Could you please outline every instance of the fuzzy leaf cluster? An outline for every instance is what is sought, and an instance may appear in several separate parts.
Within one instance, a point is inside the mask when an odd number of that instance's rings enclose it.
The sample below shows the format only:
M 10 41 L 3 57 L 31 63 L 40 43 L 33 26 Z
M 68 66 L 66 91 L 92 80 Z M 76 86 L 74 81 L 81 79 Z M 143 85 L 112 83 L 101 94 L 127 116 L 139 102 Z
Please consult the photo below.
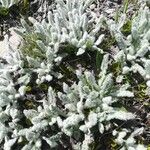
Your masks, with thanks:
M 49 149 L 56 148 L 56 149 L 71 148 L 77 150 L 89 150 L 93 148 L 93 145 L 98 145 L 102 136 L 109 133 L 121 150 L 127 149 L 132 150 L 143 150 L 147 149 L 143 145 L 137 144 L 136 137 L 144 132 L 144 128 L 138 128 L 134 130 L 129 128 L 122 128 L 119 123 L 134 120 L 136 115 L 128 111 L 123 105 L 125 100 L 130 100 L 135 98 L 135 91 L 132 90 L 130 83 L 122 81 L 127 73 L 139 73 L 150 88 L 150 63 L 149 46 L 150 24 L 149 20 L 150 16 L 147 6 L 142 6 L 137 17 L 135 17 L 132 24 L 131 34 L 126 38 L 121 31 L 125 19 L 124 15 L 121 21 L 117 24 L 111 20 L 107 20 L 108 28 L 115 37 L 118 43 L 119 51 L 113 58 L 106 51 L 100 64 L 100 73 L 97 75 L 91 70 L 76 69 L 74 76 L 77 77 L 71 83 L 62 79 L 63 74 L 60 73 L 59 67 L 66 56 L 72 54 L 71 50 L 69 46 L 73 46 L 73 52 L 76 56 L 88 52 L 85 50 L 96 50 L 104 53 L 99 47 L 104 37 L 100 32 L 101 27 L 104 27 L 103 23 L 106 21 L 103 16 L 98 16 L 87 9 L 93 0 L 65 0 L 56 0 L 56 8 L 48 13 L 48 18 L 40 22 L 32 18 L 29 19 L 31 26 L 22 18 L 22 29 L 16 29 L 16 31 L 22 38 L 22 44 L 18 50 L 14 50 L 10 47 L 11 52 L 6 57 L 0 64 L 0 144 L 3 144 L 3 149 L 8 150 L 17 145 L 23 150 L 33 150 L 42 149 L 45 142 Z M 116 76 L 111 69 L 113 62 L 121 64 L 120 74 Z M 61 84 L 55 83 L 62 87 L 58 88 L 53 85 L 55 81 Z

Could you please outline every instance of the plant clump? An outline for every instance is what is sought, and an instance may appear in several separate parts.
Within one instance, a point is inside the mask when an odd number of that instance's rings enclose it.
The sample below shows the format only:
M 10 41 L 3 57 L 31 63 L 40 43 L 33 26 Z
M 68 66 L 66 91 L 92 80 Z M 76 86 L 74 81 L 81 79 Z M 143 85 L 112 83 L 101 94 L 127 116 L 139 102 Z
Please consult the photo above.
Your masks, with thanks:
M 96 4 L 95 0 L 55 0 L 55 7 L 47 12 L 47 17 L 40 21 L 31 17 L 27 19 L 21 19 L 22 27 L 15 28 L 15 32 L 21 37 L 21 43 L 17 50 L 8 45 L 10 50 L 8 55 L 1 59 L 0 67 L 0 147 L 5 150 L 47 150 L 51 149 L 74 150 L 147 150 L 149 142 L 147 130 L 149 130 L 149 113 L 150 79 L 150 12 L 146 2 L 141 2 L 139 11 L 130 21 L 125 12 L 121 14 L 116 23 L 115 19 L 106 18 L 103 14 L 98 15 L 93 11 L 89 9 L 93 3 Z

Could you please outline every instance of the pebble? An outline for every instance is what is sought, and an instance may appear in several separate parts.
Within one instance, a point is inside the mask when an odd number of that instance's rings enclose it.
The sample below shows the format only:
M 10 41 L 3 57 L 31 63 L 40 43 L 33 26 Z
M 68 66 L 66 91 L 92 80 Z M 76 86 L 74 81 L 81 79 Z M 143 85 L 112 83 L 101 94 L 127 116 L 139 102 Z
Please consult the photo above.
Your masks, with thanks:
M 9 29 L 10 33 L 10 38 L 7 34 L 4 36 L 4 40 L 0 41 L 0 57 L 5 57 L 6 54 L 7 56 L 7 54 L 10 50 L 9 49 L 8 42 L 13 49 L 17 49 L 21 42 L 21 37 L 14 32 L 13 28 L 11 28 Z

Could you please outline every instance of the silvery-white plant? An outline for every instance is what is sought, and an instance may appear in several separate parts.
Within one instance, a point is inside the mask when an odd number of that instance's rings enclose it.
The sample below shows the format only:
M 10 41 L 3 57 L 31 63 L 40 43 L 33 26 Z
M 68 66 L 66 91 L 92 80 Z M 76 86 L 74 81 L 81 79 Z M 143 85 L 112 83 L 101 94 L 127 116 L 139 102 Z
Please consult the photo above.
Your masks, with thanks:
M 134 16 L 133 21 L 132 19 L 131 34 L 126 37 L 127 36 L 124 36 L 120 29 L 121 29 L 123 25 L 122 21 L 123 22 L 125 23 L 126 17 L 125 15 L 122 16 L 119 23 L 116 24 L 116 23 L 112 21 L 108 21 L 108 24 L 112 24 L 108 27 L 110 27 L 110 30 L 115 37 L 120 49 L 117 53 L 114 58 L 116 62 L 118 62 L 122 64 L 122 74 L 125 75 L 131 73 L 136 73 L 140 74 L 140 75 L 147 84 L 148 89 L 149 89 L 150 73 L 150 18 L 150 12 L 148 7 L 144 3 L 141 7 L 139 11 L 137 16 Z M 149 90 L 147 90 L 147 94 L 149 94 Z
M 104 16 L 95 16 L 97 15 L 86 11 L 87 7 L 94 1 L 92 0 L 75 0 L 71 1 L 67 0 L 66 2 L 63 0 L 56 0 L 56 7 L 57 8 L 52 11 L 54 12 L 50 11 L 48 13 L 47 19 L 43 19 L 42 23 L 37 21 L 33 18 L 29 16 L 29 19 L 33 24 L 34 31 L 42 38 L 40 42 L 47 47 L 54 47 L 54 53 L 58 52 L 60 45 L 64 43 L 68 44 L 73 45 L 77 48 L 76 54 L 79 55 L 83 54 L 87 48 L 90 49 L 99 50 L 97 51 L 103 52 L 102 51 L 98 46 L 102 41 L 104 37 L 104 34 L 99 35 L 101 27 L 103 26 L 104 18 Z M 23 21 L 22 20 L 22 24 L 24 27 L 23 31 L 27 34 L 31 34 L 30 31 L 30 27 L 26 25 L 27 24 Z M 34 42 L 38 42 L 40 41 L 36 41 Z
M 26 140 L 27 142 L 22 148 L 23 150 L 32 149 L 41 149 L 42 141 L 45 140 L 50 147 L 55 147 L 62 143 L 62 135 L 71 138 L 69 139 L 76 138 L 78 144 L 72 143 L 72 147 L 81 147 L 81 149 L 90 149 L 90 145 L 94 142 L 94 136 L 91 130 L 94 126 L 98 125 L 98 129 L 100 134 L 102 134 L 110 129 L 112 124 L 114 123 L 110 123 L 110 120 L 117 119 L 126 121 L 127 120 L 134 119 L 135 115 L 119 108 L 111 105 L 116 102 L 123 97 L 132 97 L 134 96 L 132 92 L 128 91 L 128 86 L 117 87 L 113 86 L 112 74 L 107 72 L 108 65 L 109 61 L 109 56 L 105 54 L 102 64 L 101 68 L 101 72 L 97 81 L 94 76 L 91 72 L 87 71 L 83 73 L 77 70 L 77 75 L 79 82 L 74 84 L 69 87 L 65 82 L 63 85 L 63 92 L 55 92 L 50 86 L 47 92 L 41 100 L 37 102 L 39 106 L 35 109 L 26 109 L 22 110 L 22 108 L 19 103 L 26 105 L 24 101 L 29 94 L 27 88 L 30 84 L 33 74 L 34 70 L 30 69 L 30 65 L 28 66 L 22 57 L 19 53 L 15 52 L 9 57 L 7 57 L 7 64 L 1 63 L 1 73 L 0 78 L 2 82 L 0 83 L 1 87 L 0 94 L 1 117 L 0 121 L 1 125 L 0 132 L 1 142 L 5 140 L 4 148 L 5 150 L 10 149 L 14 144 L 18 144 Z M 27 122 L 28 119 L 29 125 L 24 126 L 25 122 L 22 121 L 24 117 Z M 84 134 L 84 140 L 78 141 L 81 134 Z M 48 130 L 52 131 L 47 135 Z M 58 101 L 61 105 L 59 106 Z M 74 133 L 76 136 L 74 137 Z
M 1 5 L 0 6 L 2 7 L 9 8 L 13 5 L 18 3 L 20 0 L 0 0 Z
M 128 111 L 122 106 L 115 105 L 121 103 L 126 99 L 133 99 L 135 95 L 129 83 L 122 83 L 124 72 L 119 76 L 114 77 L 113 72 L 109 71 L 112 61 L 109 54 L 104 54 L 100 69 L 100 73 L 97 77 L 92 71 L 86 71 L 76 70 L 76 74 L 77 80 L 70 84 L 63 82 L 61 91 L 52 86 L 51 81 L 55 78 L 59 79 L 62 75 L 54 71 L 54 67 L 59 65 L 65 56 L 57 53 L 62 50 L 60 44 L 70 44 L 77 48 L 76 54 L 81 55 L 88 48 L 95 49 L 102 52 L 98 47 L 105 35 L 101 35 L 96 38 L 99 33 L 100 28 L 105 18 L 99 17 L 87 13 L 86 9 L 92 1 L 78 0 L 69 1 L 57 0 L 56 8 L 53 12 L 49 12 L 48 21 L 43 19 L 42 23 L 38 22 L 32 18 L 29 18 L 33 25 L 31 28 L 23 19 L 22 22 L 23 27 L 21 30 L 17 29 L 16 32 L 20 34 L 23 40 L 23 44 L 30 45 L 30 41 L 37 45 L 31 49 L 37 56 L 25 54 L 21 51 L 12 50 L 10 54 L 5 57 L 6 61 L 2 60 L 0 64 L 0 143 L 4 150 L 8 150 L 20 145 L 22 150 L 41 150 L 44 142 L 50 145 L 48 149 L 57 148 L 68 148 L 68 143 L 74 150 L 90 150 L 92 145 L 100 141 L 95 141 L 95 136 L 92 129 L 96 128 L 97 134 L 102 135 L 111 131 L 113 139 L 122 149 L 139 150 L 137 149 L 145 150 L 145 146 L 136 144 L 136 138 L 137 134 L 142 134 L 144 128 L 137 129 L 133 131 L 129 129 L 123 129 L 117 130 L 119 127 L 116 120 L 125 122 L 136 118 L 136 115 Z M 140 66 L 138 59 L 146 64 L 150 57 L 138 55 L 135 59 L 130 60 L 128 55 L 136 55 L 140 48 L 132 54 L 129 48 L 134 46 L 130 41 L 131 37 L 125 40 L 120 30 L 123 24 L 120 24 L 114 31 L 113 24 L 108 22 L 111 32 L 115 34 L 121 51 L 115 56 L 115 61 L 119 61 L 122 59 L 123 68 L 127 67 L 126 59 L 132 63 L 132 67 L 138 64 Z M 141 41 L 146 40 L 148 33 L 147 24 L 149 27 L 149 23 L 146 18 L 146 24 L 139 36 Z M 139 12 L 144 12 L 145 17 L 149 14 L 146 7 Z M 142 75 L 147 82 L 148 87 L 149 83 L 147 76 L 149 73 Z M 41 91 L 40 86 L 43 84 L 47 85 L 45 89 Z M 138 22 L 133 22 L 133 30 L 135 24 Z M 150 65 L 141 66 L 146 68 Z M 136 27 L 143 27 L 141 24 Z M 40 94 L 40 98 L 36 97 Z
M 143 134 L 144 128 L 142 127 L 140 128 L 134 129 L 134 131 L 132 131 L 132 132 L 127 129 L 123 129 L 120 131 L 114 130 L 113 132 L 113 136 L 117 136 L 117 139 L 116 137 L 115 142 L 119 144 L 120 146 L 121 144 L 120 150 L 127 150 L 125 149 L 132 150 L 147 150 L 147 149 L 144 145 L 140 144 L 136 144 L 136 142 L 135 137 L 141 134 L 142 132 Z M 128 137 L 127 136 L 128 133 L 131 133 Z
M 58 122 L 60 127 L 62 127 L 62 131 L 66 134 L 71 137 L 73 134 L 72 126 L 73 127 L 80 129 L 79 130 L 75 132 L 83 132 L 85 135 L 84 139 L 85 138 L 83 142 L 80 141 L 77 145 L 73 145 L 78 147 L 77 149 L 87 150 L 90 149 L 90 145 L 95 142 L 94 140 L 94 136 L 91 130 L 94 126 L 98 126 L 97 133 L 98 131 L 101 135 L 102 134 L 110 129 L 112 124 L 110 122 L 110 120 L 116 119 L 123 120 L 128 120 L 136 118 L 134 117 L 136 116 L 131 113 L 127 112 L 117 107 L 113 107 L 112 104 L 115 103 L 124 97 L 132 97 L 134 96 L 132 92 L 128 91 L 125 86 L 123 86 L 119 89 L 116 88 L 118 87 L 113 86 L 112 74 L 107 74 L 106 72 L 108 65 L 108 55 L 105 55 L 104 58 L 101 69 L 102 70 L 98 80 L 97 81 L 92 73 L 87 71 L 83 74 L 79 71 L 77 71 L 77 75 L 79 79 L 79 80 L 78 84 L 73 83 L 72 87 L 70 87 L 64 83 L 63 88 L 65 94 L 59 92 L 58 95 L 60 99 L 62 99 L 63 104 L 65 107 L 65 109 L 69 110 L 67 115 L 68 117 L 64 120 Z M 113 88 L 117 90 L 113 91 Z
M 139 102 L 139 100 L 143 100 L 143 103 L 149 101 L 150 89 L 150 18 L 150 12 L 148 7 L 142 0 L 141 2 L 141 6 L 138 12 L 138 14 L 134 15 L 131 24 L 131 32 L 127 37 L 122 33 L 120 29 L 123 27 L 123 21 L 125 24 L 126 18 L 125 14 L 122 16 L 119 23 L 117 24 L 112 21 L 111 22 L 110 30 L 115 37 L 116 41 L 118 42 L 119 50 L 114 57 L 115 61 L 116 62 L 121 64 L 121 69 L 120 67 L 121 72 L 119 77 L 117 77 L 119 82 L 123 82 L 123 78 L 125 82 L 125 78 L 129 75 L 132 79 L 130 82 L 135 82 L 136 80 L 135 86 L 137 86 L 141 87 L 142 91 L 144 92 L 144 96 L 140 97 L 135 97 L 135 101 Z M 141 93 L 141 91 L 136 91 L 133 86 L 133 91 L 137 93 Z M 137 78 L 131 77 L 135 75 L 137 76 Z M 148 118 L 149 114 L 147 114 Z
M 104 34 L 99 35 L 101 27 L 103 26 L 104 18 L 103 16 L 97 16 L 89 12 L 86 12 L 86 8 L 91 4 L 93 0 L 85 1 L 86 0 L 77 1 L 79 0 L 69 1 L 69 0 L 65 2 L 62 0 L 56 2 L 56 9 L 53 10 L 53 12 L 49 11 L 47 19 L 43 19 L 43 21 L 39 22 L 33 18 L 29 17 L 29 21 L 31 21 L 33 25 L 32 27 L 27 24 L 25 20 L 22 19 L 21 21 L 23 28 L 21 29 L 16 29 L 16 31 L 24 40 L 22 43 L 22 51 L 26 51 L 27 58 L 30 63 L 31 61 L 31 66 L 38 74 L 37 83 L 41 83 L 45 81 L 51 81 L 52 79 L 52 73 L 55 77 L 60 78 L 62 74 L 59 74 L 52 72 L 53 65 L 59 65 L 64 56 L 66 56 L 66 52 L 62 52 L 61 49 L 62 45 L 66 45 L 66 46 L 70 45 L 74 46 L 74 53 L 80 55 L 84 53 L 86 49 L 99 51 L 103 53 L 101 49 L 98 47 L 104 38 Z M 27 48 L 27 52 L 25 48 L 26 45 L 33 46 L 32 51 Z M 68 47 L 68 53 L 72 53 L 70 49 Z M 46 75 L 51 71 L 51 75 Z M 36 57 L 32 58 L 34 54 Z M 59 55 L 58 53 L 63 53 Z M 43 60 L 44 57 L 44 62 Z

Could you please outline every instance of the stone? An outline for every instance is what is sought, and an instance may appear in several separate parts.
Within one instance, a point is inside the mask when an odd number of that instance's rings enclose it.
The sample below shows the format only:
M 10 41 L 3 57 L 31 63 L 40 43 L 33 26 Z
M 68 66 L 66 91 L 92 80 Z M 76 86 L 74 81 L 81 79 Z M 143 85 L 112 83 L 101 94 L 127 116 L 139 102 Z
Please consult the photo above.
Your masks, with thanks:
M 7 53 L 10 51 L 9 48 L 8 44 L 14 49 L 18 49 L 18 48 L 21 43 L 21 38 L 18 34 L 14 32 L 14 28 L 10 28 L 9 31 L 10 31 L 10 35 L 7 34 L 5 35 L 3 40 L 1 41 L 0 42 L 0 57 L 6 57 L 4 56 L 8 54 Z

